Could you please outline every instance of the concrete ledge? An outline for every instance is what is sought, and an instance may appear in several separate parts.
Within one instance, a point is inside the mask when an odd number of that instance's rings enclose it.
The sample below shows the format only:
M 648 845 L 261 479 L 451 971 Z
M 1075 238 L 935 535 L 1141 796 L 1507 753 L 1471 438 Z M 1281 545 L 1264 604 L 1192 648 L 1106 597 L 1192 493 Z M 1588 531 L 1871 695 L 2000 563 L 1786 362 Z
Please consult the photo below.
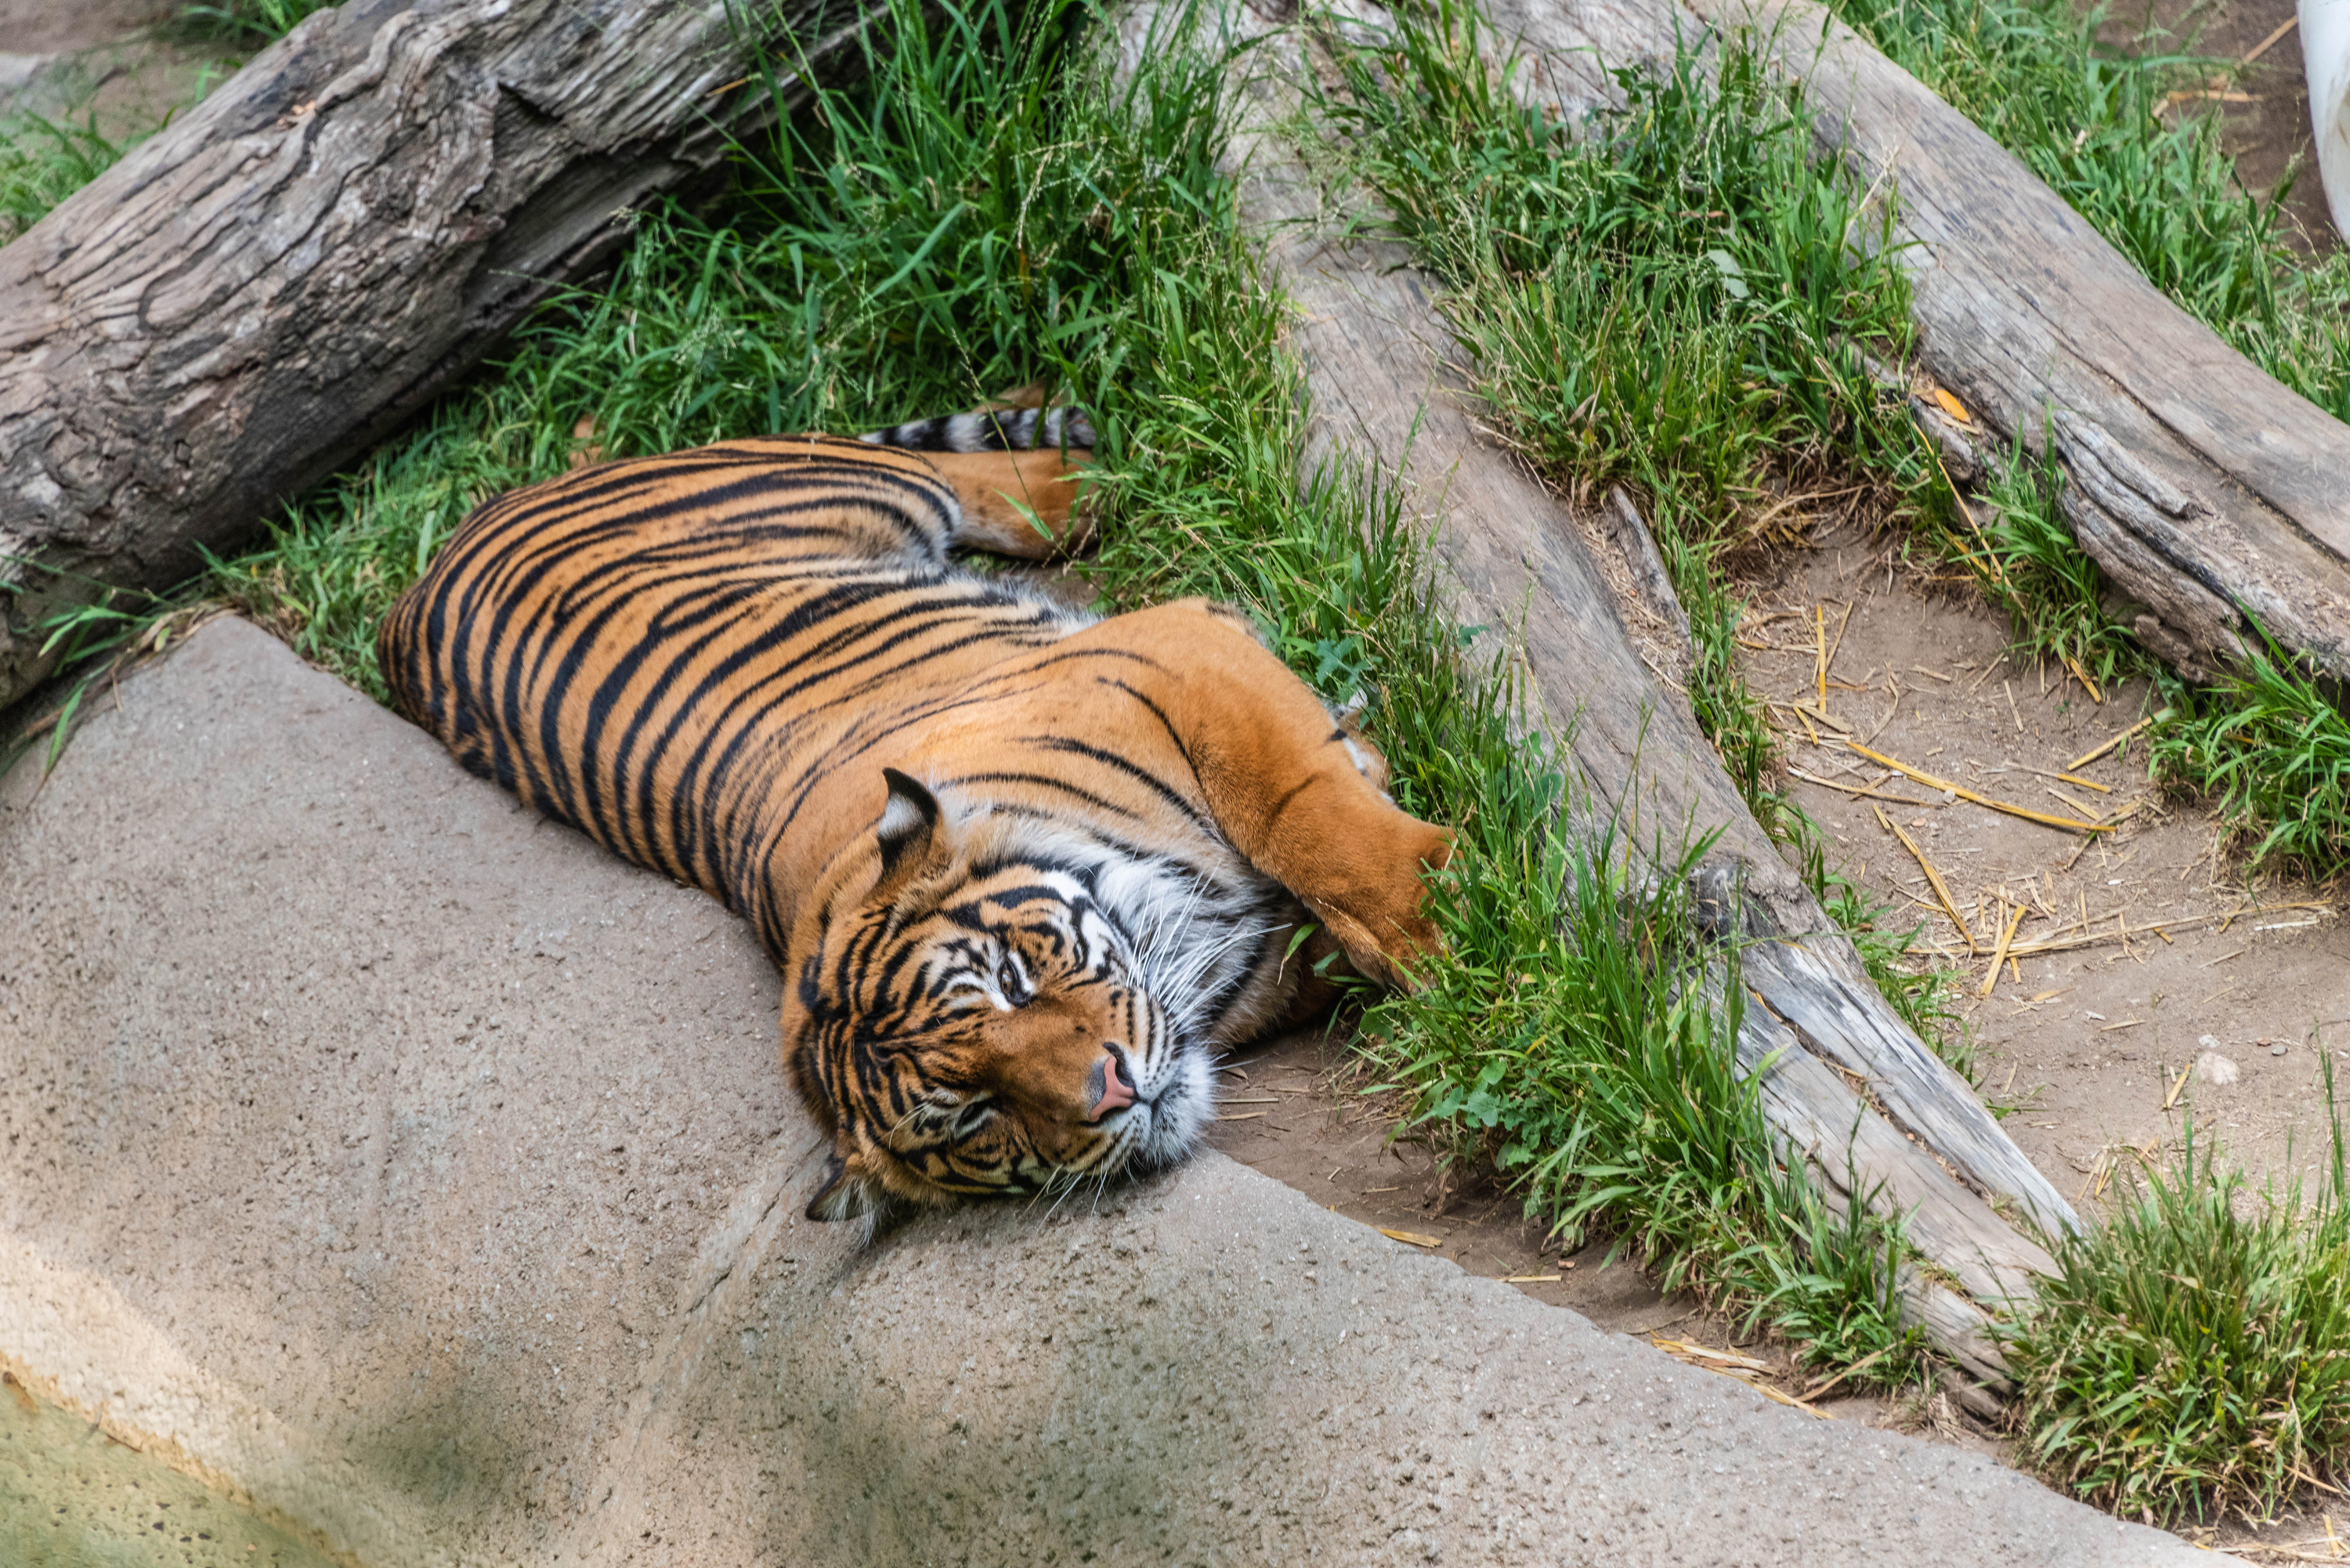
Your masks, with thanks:
M 1216 1155 L 1090 1205 L 969 1210 L 920 1221 L 870 1246 L 799 1218 L 819 1151 L 776 1060 L 775 974 L 737 922 L 704 896 L 632 870 L 460 773 L 432 742 L 241 622 L 220 621 L 123 685 L 42 786 L 29 763 L 0 784 L 0 1357 L 33 1385 L 311 1525 L 366 1563 L 2147 1563 L 2214 1558 L 2075 1505 L 1975 1456 L 1806 1417 L 1390 1242 Z

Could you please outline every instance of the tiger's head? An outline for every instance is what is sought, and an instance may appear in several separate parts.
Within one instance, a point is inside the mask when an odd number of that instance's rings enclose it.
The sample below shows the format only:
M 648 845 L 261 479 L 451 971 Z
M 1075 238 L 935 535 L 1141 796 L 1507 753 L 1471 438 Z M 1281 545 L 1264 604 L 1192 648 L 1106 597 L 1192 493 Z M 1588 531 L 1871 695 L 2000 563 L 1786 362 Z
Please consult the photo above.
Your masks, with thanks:
M 824 1179 L 806 1212 L 819 1221 L 860 1218 L 897 1204 L 933 1203 L 968 1195 L 1037 1193 L 1170 1165 L 1191 1150 L 1213 1111 L 1209 1052 L 1144 985 L 1133 939 L 1097 899 L 1086 866 L 1040 849 L 1034 824 L 993 814 L 962 822 L 921 783 L 889 768 L 887 801 L 875 833 L 879 868 L 863 893 L 836 887 L 785 988 L 785 1044 L 798 1089 L 833 1139 Z M 861 883 L 871 858 L 854 856 L 847 879 Z

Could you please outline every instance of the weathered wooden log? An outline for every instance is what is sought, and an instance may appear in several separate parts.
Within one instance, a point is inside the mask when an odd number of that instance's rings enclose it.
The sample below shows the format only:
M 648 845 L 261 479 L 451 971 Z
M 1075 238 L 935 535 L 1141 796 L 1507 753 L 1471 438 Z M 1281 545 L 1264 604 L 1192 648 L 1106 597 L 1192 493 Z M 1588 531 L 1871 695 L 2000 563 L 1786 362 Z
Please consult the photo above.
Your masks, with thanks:
M 1474 427 L 1472 401 L 1441 363 L 1446 327 L 1405 258 L 1366 244 L 1338 249 L 1301 223 L 1318 192 L 1287 181 L 1261 150 L 1243 210 L 1271 229 L 1271 258 L 1303 317 L 1291 341 L 1305 360 L 1323 444 L 1395 461 L 1409 452 L 1406 473 L 1430 513 L 1454 620 L 1511 628 L 1508 657 L 1527 673 L 1553 730 L 1569 735 L 1577 805 L 1587 817 L 1610 819 L 1634 846 L 1721 829 L 1700 885 L 1723 937 L 1744 940 L 1742 981 L 1749 994 L 1736 1051 L 1745 1071 L 1762 1070 L 1764 1110 L 1789 1147 L 1808 1155 L 1831 1189 L 1906 1214 L 1914 1245 L 1980 1304 L 2025 1293 L 2049 1260 L 1952 1171 L 2054 1227 L 2071 1222 L 2071 1210 L 1983 1111 L 1969 1087 L 1906 1027 L 1867 981 L 1857 955 L 1756 825 L 1683 701 L 1655 680 L 1631 644 L 1581 519 Z M 1947 1352 L 1985 1377 L 2004 1371 L 1981 1310 L 1921 1273 L 1913 1281 L 1912 1310 Z M 1843 1075 L 1866 1084 L 1866 1099 Z
M 2135 621 L 2141 642 L 2189 677 L 2206 680 L 2255 638 L 2246 618 L 2333 677 L 2350 678 L 2350 428 L 2279 384 L 2167 298 L 2014 156 L 1809 0 L 1492 0 L 1494 27 L 1536 64 L 1524 78 L 1532 96 L 1571 117 L 1609 99 L 1608 67 L 1672 59 L 1677 47 L 1742 29 L 1805 90 L 1821 153 L 1846 160 L 1857 182 L 1894 201 L 1891 243 L 1910 281 L 1921 368 L 1975 415 L 1973 436 L 1988 458 L 2004 453 L 2017 437 L 2035 455 L 2052 444 L 2069 478 L 2063 503 L 2078 541 L 2126 597 L 2147 608 Z
M 730 144 L 771 110 L 751 61 L 762 43 L 787 37 L 811 63 L 827 61 L 855 37 L 874 0 L 799 0 L 730 9 L 719 0 L 355 0 L 309 21 L 0 252 L 0 588 L 14 587 L 0 630 L 0 708 L 47 671 L 35 630 L 51 611 L 92 600 L 108 587 L 164 588 L 248 536 L 270 506 L 353 459 L 465 371 L 548 293 L 606 265 L 629 232 L 631 209 L 718 167 Z
M 1759 827 L 1682 701 L 1656 680 L 1626 633 L 1626 614 L 1669 628 L 1679 608 L 1656 584 L 1661 566 L 1627 536 L 1638 518 L 1581 519 L 1477 427 L 1449 330 L 1408 253 L 1394 245 L 1338 239 L 1358 214 L 1332 211 L 1295 151 L 1279 139 L 1289 100 L 1281 86 L 1257 79 L 1238 95 L 1243 214 L 1263 233 L 1271 269 L 1300 308 L 1290 343 L 1303 358 L 1315 415 L 1308 466 L 1340 452 L 1400 471 L 1425 512 L 1451 619 L 1507 629 L 1506 659 L 1528 677 L 1538 724 L 1568 739 L 1575 809 L 1636 846 L 1720 834 L 1700 873 L 1700 907 L 1721 935 L 1743 945 L 1741 981 L 1749 996 L 1735 1049 L 1742 1070 L 1760 1075 L 1763 1109 L 1791 1157 L 1809 1159 L 1833 1203 L 1864 1202 L 1907 1216 L 1909 1238 L 1929 1267 L 1902 1271 L 1906 1309 L 1948 1355 L 1992 1384 L 2006 1368 L 1988 1329 L 1990 1308 L 2027 1293 L 2051 1261 L 1992 1207 L 2004 1202 L 2052 1230 L 2075 1223 L 2071 1208 L 1997 1127 L 1964 1082 L 1903 1023 L 1868 981 L 1857 954 Z M 1130 56 L 1163 14 L 1143 0 L 1124 19 Z M 1620 601 L 1598 559 L 1611 534 L 1625 543 Z M 1223 22 L 1238 36 L 1262 31 L 1262 23 L 1233 7 Z
M 1823 154 L 1846 157 L 1866 184 L 1899 193 L 1894 238 L 1910 275 L 1927 372 L 1973 407 L 1987 462 L 2020 433 L 2028 451 L 2050 441 L 2071 478 L 2064 503 L 2083 545 L 2147 612 L 2137 624 L 2142 639 L 2189 674 L 2207 679 L 2249 633 L 2245 614 L 2324 670 L 2350 672 L 2350 430 L 2284 389 L 2167 301 L 2019 163 L 1921 86 L 1801 0 L 1492 0 L 1493 21 L 1527 63 L 1523 90 L 1572 121 L 1618 99 L 1609 73 L 1748 26 L 1811 96 Z M 2045 1229 L 2072 1223 L 2070 1209 L 1866 982 L 1856 956 L 1773 852 L 1679 703 L 1651 683 L 1619 621 L 1591 554 L 1602 540 L 1475 436 L 1441 360 L 1449 334 L 1404 257 L 1332 249 L 1316 239 L 1316 198 L 1293 161 L 1261 146 L 1253 210 L 1287 224 L 1273 247 L 1276 268 L 1305 309 L 1297 338 L 1319 407 L 1359 450 L 1410 456 L 1438 517 L 1437 539 L 1469 618 L 1523 628 L 1516 658 L 1555 716 L 1573 712 L 1576 772 L 1597 807 L 1638 832 L 1721 831 L 1706 872 L 1728 931 L 1744 936 L 1748 1010 L 1738 1054 L 1750 1071 L 1779 1054 L 1762 1084 L 1771 1120 L 1844 1198 L 1864 1195 L 1909 1214 L 1912 1240 L 1973 1303 L 1918 1272 L 1904 1280 L 1912 1314 L 1965 1366 L 1988 1373 L 2000 1358 L 1982 1336 L 1979 1305 L 2022 1290 L 2048 1260 L 1981 1199 L 2007 1200 Z M 1652 570 L 1626 547 L 1626 578 L 1641 584 Z

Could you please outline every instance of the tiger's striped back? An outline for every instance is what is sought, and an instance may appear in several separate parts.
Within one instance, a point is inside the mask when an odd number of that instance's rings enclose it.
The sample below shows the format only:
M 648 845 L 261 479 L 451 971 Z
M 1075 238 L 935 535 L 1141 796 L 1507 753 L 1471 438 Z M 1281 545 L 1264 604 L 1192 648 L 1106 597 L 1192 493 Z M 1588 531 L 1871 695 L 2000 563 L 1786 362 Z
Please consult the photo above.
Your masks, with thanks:
M 675 454 L 604 463 L 495 498 L 470 518 L 381 628 L 379 653 L 399 706 L 446 742 L 460 763 L 634 862 L 704 888 L 755 921 L 771 951 L 782 952 L 790 914 L 764 895 L 757 872 L 795 815 L 771 804 L 806 793 L 827 757 L 858 732 L 886 733 L 1008 653 L 1044 647 L 1089 619 L 948 566 L 960 512 L 955 492 L 919 456 L 837 437 L 794 436 L 734 441 Z
M 1399 813 L 1361 770 L 1367 753 L 1232 613 L 1192 600 L 1102 621 L 952 566 L 958 544 L 1038 556 L 1078 530 L 1076 462 L 1042 444 L 1090 434 L 1077 416 L 987 417 L 984 429 L 927 421 L 869 438 L 773 437 L 601 464 L 496 498 L 472 514 L 384 623 L 378 649 L 396 701 L 466 765 L 637 863 L 705 888 L 747 917 L 785 973 L 784 1044 L 796 1086 L 834 1144 L 811 1216 L 840 1219 L 891 1201 L 1044 1189 L 1180 1158 L 1213 1114 L 1210 1054 L 1281 1022 L 1322 993 L 1305 965 L 1336 948 L 1374 976 L 1432 942 L 1418 876 L 1447 853 L 1444 832 Z M 1329 933 L 1297 950 L 1309 907 Z

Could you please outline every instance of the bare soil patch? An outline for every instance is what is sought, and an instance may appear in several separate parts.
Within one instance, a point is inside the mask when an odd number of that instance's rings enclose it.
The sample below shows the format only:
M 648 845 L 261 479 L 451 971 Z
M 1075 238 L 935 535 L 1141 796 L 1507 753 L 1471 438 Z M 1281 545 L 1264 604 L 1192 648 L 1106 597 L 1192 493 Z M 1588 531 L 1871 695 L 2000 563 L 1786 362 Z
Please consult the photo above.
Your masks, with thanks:
M 2093 1206 L 2118 1168 L 2173 1153 L 2190 1116 L 2257 1179 L 2311 1172 L 2329 1150 L 2323 1055 L 2350 1065 L 2350 938 L 2324 888 L 2246 872 L 2205 806 L 2163 800 L 2136 740 L 2060 778 L 2072 763 L 2137 723 L 2151 701 L 2142 681 L 2096 694 L 2064 665 L 2009 654 L 2005 625 L 1970 595 L 1936 595 L 1891 567 L 1884 542 L 1831 533 L 1813 549 L 1788 553 L 1746 627 L 1746 677 L 1759 695 L 1787 701 L 1818 699 L 1821 624 L 1828 635 L 1827 709 L 1849 733 L 1774 709 L 1797 803 L 1828 831 L 1843 871 L 1892 908 L 1891 921 L 1923 924 L 1925 947 L 1963 976 L 1953 1001 L 1981 1087 L 2023 1152 L 2076 1201 Z M 2059 817 L 2122 817 L 2110 833 L 2087 835 L 2022 820 L 1920 784 L 1856 753 L 1852 742 L 1984 796 Z M 1939 874 L 1960 917 L 1955 924 L 1892 825 L 1900 826 Z M 2012 956 L 1986 991 L 1991 955 L 2011 926 Z
M 59 0 L 0 0 L 0 113 L 21 111 L 82 121 L 94 114 L 99 130 L 113 139 L 150 131 L 174 112 L 200 98 L 207 82 L 234 69 L 216 50 L 158 38 L 155 30 L 182 8 L 182 0 L 92 0 L 88 5 Z

